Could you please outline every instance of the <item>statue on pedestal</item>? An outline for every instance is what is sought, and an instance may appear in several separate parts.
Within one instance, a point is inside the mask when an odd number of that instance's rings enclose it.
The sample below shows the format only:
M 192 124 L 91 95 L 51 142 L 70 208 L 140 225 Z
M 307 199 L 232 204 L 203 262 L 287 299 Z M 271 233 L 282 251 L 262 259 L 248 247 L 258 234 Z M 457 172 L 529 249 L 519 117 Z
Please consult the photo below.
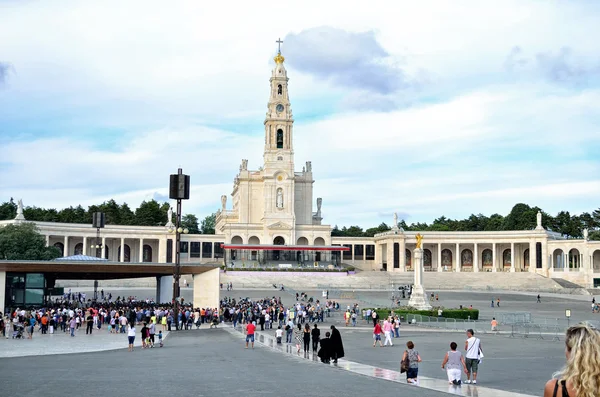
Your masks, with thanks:
M 421 249 L 422 241 L 423 240 L 423 236 L 418 233 L 415 237 L 416 237 L 417 242 L 416 243 L 416 247 L 417 249 Z
M 419 234 L 415 236 L 417 240 L 417 245 L 414 251 L 414 283 L 408 305 L 419 310 L 429 310 L 433 307 L 428 303 L 425 291 L 423 286 L 424 256 L 424 252 L 422 248 L 422 244 L 423 236 Z
M 537 227 L 536 225 L 536 230 L 543 230 L 542 221 L 542 215 L 541 211 L 538 211 L 536 219 Z
M 25 218 L 23 214 L 23 204 L 22 199 L 19 199 L 17 205 L 17 213 L 15 219 L 16 220 L 25 220 Z
M 587 228 L 586 228 L 584 229 L 583 230 L 583 236 L 584 240 L 586 240 L 587 241 L 589 236 L 589 232 Z
M 393 222 L 392 229 L 397 230 L 398 228 L 398 216 L 396 212 L 394 212 L 393 217 Z
M 222 211 L 225 211 L 226 209 L 227 197 L 226 195 L 222 195 L 221 197 Z

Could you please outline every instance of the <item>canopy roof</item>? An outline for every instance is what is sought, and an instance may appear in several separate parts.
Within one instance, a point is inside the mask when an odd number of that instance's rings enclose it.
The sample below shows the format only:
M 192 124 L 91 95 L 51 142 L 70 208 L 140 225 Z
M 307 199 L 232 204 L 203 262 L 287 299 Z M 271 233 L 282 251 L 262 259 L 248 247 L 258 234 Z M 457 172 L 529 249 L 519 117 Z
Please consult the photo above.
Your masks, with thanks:
M 240 244 L 221 244 L 221 248 L 225 249 L 246 250 L 254 250 L 258 251 L 263 250 L 270 250 L 293 251 L 349 251 L 351 247 L 337 246 L 325 246 L 303 245 L 262 245 Z

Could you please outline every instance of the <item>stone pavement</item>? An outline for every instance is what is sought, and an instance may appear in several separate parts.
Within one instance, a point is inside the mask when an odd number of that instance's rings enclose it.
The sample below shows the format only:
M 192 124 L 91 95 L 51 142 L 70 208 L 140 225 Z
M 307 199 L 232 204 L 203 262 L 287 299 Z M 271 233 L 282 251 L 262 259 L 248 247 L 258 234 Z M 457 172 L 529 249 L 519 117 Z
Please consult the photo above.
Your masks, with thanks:
M 445 376 L 445 371 L 439 371 L 443 374 L 442 379 L 420 375 L 424 372 L 421 364 L 418 385 L 410 385 L 406 383 L 406 377 L 397 370 L 362 363 L 344 358 L 332 366 L 346 371 L 377 379 L 381 379 L 399 384 L 403 387 L 413 388 L 410 395 L 419 395 L 417 390 L 423 389 L 462 396 L 495 397 L 529 397 L 533 395 L 510 391 L 501 390 L 479 385 L 466 385 L 459 386 L 449 385 Z M 262 332 L 257 332 L 256 339 L 257 345 L 262 345 L 287 356 L 306 361 L 319 362 L 318 357 L 311 351 L 298 353 L 294 344 L 277 344 L 272 333 Z M 345 333 L 341 330 L 347 357 L 354 358 L 353 351 L 354 341 L 348 343 L 348 338 L 344 338 Z M 237 330 L 225 328 L 240 339 L 240 345 L 245 340 L 240 327 Z M 401 356 L 404 348 L 396 349 L 397 355 Z M 362 356 L 357 356 L 356 360 L 362 361 Z M 502 383 L 506 386 L 507 379 L 503 379 Z M 396 362 L 396 367 L 399 367 L 399 357 Z M 385 350 L 390 351 L 395 348 L 388 348 Z M 543 390 L 543 383 L 540 389 L 536 391 Z M 375 350 L 380 350 L 379 345 Z M 440 357 L 438 364 L 442 362 Z M 327 367 L 330 365 L 320 364 Z
M 110 334 L 105 326 L 99 330 L 95 329 L 91 335 L 85 335 L 85 327 L 76 331 L 75 337 L 71 337 L 68 332 L 64 333 L 60 331 L 50 334 L 43 335 L 38 331 L 36 326 L 36 330 L 31 340 L 25 339 L 0 338 L 0 358 L 50 355 L 94 352 L 127 348 L 128 344 L 127 334 Z M 141 326 L 137 326 L 134 346 L 141 348 L 142 344 L 141 339 Z M 166 330 L 163 334 L 163 340 L 170 333 Z M 155 336 L 155 343 L 158 347 L 158 336 Z M 161 329 L 160 325 L 156 331 Z M 13 336 L 11 331 L 9 336 Z

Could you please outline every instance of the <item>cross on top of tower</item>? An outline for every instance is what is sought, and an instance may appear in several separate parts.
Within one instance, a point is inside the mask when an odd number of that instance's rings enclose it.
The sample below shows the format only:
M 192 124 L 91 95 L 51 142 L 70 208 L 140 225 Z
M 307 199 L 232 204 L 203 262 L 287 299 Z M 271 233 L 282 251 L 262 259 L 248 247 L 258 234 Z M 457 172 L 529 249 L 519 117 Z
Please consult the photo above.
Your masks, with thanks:
M 278 53 L 281 53 L 281 45 L 283 42 L 279 37 L 278 40 L 275 42 L 278 43 Z

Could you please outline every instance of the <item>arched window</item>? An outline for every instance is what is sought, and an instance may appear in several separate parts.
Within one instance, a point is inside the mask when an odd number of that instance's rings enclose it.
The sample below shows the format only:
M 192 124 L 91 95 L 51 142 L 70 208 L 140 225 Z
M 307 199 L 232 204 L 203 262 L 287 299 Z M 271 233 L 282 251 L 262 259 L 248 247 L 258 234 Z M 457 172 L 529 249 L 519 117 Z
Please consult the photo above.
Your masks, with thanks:
M 406 267 L 411 267 L 412 263 L 411 258 L 412 260 L 412 255 L 410 250 L 409 249 L 405 249 L 405 263 Z
M 280 83 L 278 86 L 277 93 L 278 95 L 282 95 L 282 86 Z
M 58 242 L 53 245 L 53 246 L 60 250 L 61 254 L 61 256 L 65 256 L 64 253 L 64 244 L 59 242 Z
M 512 259 L 511 250 L 509 249 L 505 249 L 503 253 L 503 267 L 510 267 L 511 265 Z
M 130 262 L 130 249 L 129 245 L 125 244 L 124 249 L 124 262 Z M 119 246 L 118 253 L 118 261 L 120 261 L 121 255 L 121 246 Z
M 283 148 L 283 130 L 278 128 L 276 138 L 277 143 L 277 148 Z
M 143 262 L 152 262 L 152 247 L 149 245 L 145 244 L 143 247 Z
M 441 263 L 443 267 L 452 268 L 452 251 L 448 249 L 444 249 L 441 253 Z
M 75 245 L 74 251 L 74 255 L 83 255 L 83 244 L 81 243 L 79 243 Z
M 423 265 L 427 267 L 431 267 L 432 265 L 432 254 L 430 250 L 429 249 L 425 249 L 423 253 Z

